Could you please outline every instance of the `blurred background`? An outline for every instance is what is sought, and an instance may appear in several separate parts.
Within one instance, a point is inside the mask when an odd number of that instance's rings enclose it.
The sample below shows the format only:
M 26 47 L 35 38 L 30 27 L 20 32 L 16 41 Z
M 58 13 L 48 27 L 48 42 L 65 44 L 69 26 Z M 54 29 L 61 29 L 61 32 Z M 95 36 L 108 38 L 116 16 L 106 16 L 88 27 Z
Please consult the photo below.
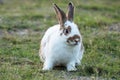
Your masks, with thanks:
M 71 0 L 75 6 L 75 10 L 74 21 L 78 26 L 81 33 L 83 37 L 83 41 L 85 48 L 85 53 L 82 61 L 81 66 L 78 66 L 78 71 L 76 72 L 71 73 L 67 72 L 63 69 L 59 71 L 60 70 L 56 69 L 51 72 L 42 72 L 41 70 L 43 65 L 39 58 L 38 54 L 40 46 L 40 41 L 46 30 L 51 26 L 58 24 L 55 13 L 53 7 L 53 3 L 56 3 L 60 8 L 66 12 L 67 12 L 67 6 L 70 0 L 0 0 L 0 79 L 3 80 L 19 80 L 23 79 L 28 80 L 75 80 L 83 79 L 88 80 L 99 80 L 103 79 L 110 80 L 117 80 L 119 79 L 120 71 L 120 0 Z
M 4 22 L 1 22 L 0 28 L 12 29 L 17 27 L 18 28 L 41 28 L 38 26 L 44 27 L 42 26 L 48 27 L 48 23 L 49 25 L 53 25 L 54 23 L 58 23 L 56 21 L 56 16 L 54 12 L 53 5 L 51 4 L 55 3 L 61 7 L 64 11 L 67 11 L 67 5 L 69 1 L 69 0 L 61 0 L 63 1 L 57 0 L 49 0 L 51 1 L 45 0 L 9 0 L 0 0 L 0 14 L 1 20 Z M 75 22 L 83 26 L 97 27 L 98 26 L 100 27 L 105 25 L 119 22 L 120 18 L 119 14 L 120 12 L 119 7 L 120 9 L 119 3 L 120 5 L 120 1 L 118 0 L 83 0 L 71 0 L 74 3 L 75 7 Z M 22 24 L 19 22 L 23 22 Z M 7 20 L 4 19 L 8 18 L 7 19 Z M 6 21 L 6 25 L 5 23 Z M 8 24 L 9 22 L 9 26 Z

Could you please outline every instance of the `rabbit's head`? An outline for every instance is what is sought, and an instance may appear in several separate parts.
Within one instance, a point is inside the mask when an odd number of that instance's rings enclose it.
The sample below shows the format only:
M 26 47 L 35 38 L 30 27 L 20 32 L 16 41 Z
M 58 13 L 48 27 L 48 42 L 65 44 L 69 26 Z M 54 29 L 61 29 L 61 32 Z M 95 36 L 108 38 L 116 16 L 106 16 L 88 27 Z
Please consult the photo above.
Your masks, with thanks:
M 65 11 L 63 11 L 55 4 L 54 3 L 54 8 L 59 22 L 60 26 L 60 36 L 64 36 L 66 38 L 66 42 L 71 45 L 78 45 L 76 44 L 80 43 L 81 39 L 81 36 L 78 29 L 77 25 L 73 22 L 74 12 L 74 7 L 72 3 L 70 2 L 68 5 L 68 10 L 66 14 L 63 12 Z

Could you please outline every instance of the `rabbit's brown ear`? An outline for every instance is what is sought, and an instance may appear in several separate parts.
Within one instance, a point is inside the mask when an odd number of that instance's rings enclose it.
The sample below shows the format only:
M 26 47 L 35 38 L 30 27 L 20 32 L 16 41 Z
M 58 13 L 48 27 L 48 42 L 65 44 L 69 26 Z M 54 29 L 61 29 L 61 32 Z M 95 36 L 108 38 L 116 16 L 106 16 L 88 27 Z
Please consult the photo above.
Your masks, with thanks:
M 55 4 L 54 3 L 54 7 L 58 20 L 60 25 L 63 27 L 66 20 L 67 19 L 65 13 Z
M 74 7 L 72 3 L 70 2 L 68 5 L 68 11 L 66 15 L 67 16 L 67 20 L 72 21 L 73 21 L 74 11 Z

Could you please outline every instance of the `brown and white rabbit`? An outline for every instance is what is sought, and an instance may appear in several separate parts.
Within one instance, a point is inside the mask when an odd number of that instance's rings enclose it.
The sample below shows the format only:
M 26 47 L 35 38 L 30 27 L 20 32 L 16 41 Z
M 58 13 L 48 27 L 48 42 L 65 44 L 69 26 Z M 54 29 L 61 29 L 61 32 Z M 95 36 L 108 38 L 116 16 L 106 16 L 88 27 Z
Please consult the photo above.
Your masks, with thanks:
M 59 24 L 53 26 L 48 29 L 42 39 L 41 42 L 39 54 L 41 59 L 44 63 L 43 68 L 43 70 L 49 70 L 53 69 L 53 67 L 57 65 L 61 65 L 62 63 L 62 65 L 67 67 L 67 71 L 73 71 L 77 70 L 75 66 L 77 65 L 75 64 L 80 64 L 81 60 L 83 55 L 84 49 L 82 41 L 82 37 L 79 31 L 78 27 L 73 21 L 74 7 L 72 3 L 70 2 L 68 5 L 68 11 L 66 15 L 56 4 L 54 4 L 54 8 L 59 22 Z

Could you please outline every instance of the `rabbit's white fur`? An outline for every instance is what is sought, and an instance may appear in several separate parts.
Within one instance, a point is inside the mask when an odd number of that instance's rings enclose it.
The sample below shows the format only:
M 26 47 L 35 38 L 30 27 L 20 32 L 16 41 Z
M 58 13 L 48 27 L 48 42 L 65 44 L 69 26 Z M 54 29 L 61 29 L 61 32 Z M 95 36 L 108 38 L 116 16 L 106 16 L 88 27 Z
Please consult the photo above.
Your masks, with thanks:
M 41 43 L 40 48 L 41 46 L 39 53 L 40 56 L 42 61 L 44 62 L 43 70 L 51 70 L 54 66 L 62 64 L 62 65 L 66 66 L 68 71 L 75 71 L 76 69 L 76 64 L 80 64 L 80 62 L 82 58 L 84 50 L 84 48 L 82 42 L 82 37 L 78 29 L 76 24 L 75 23 L 68 20 L 64 23 L 64 27 L 67 28 L 69 26 L 71 27 L 71 31 L 69 35 L 62 35 L 60 34 L 64 32 L 61 29 L 60 31 L 61 25 L 59 24 L 49 28 L 46 32 L 41 41 Z M 72 36 L 76 35 L 80 36 L 80 41 L 77 45 L 73 45 L 75 44 L 74 40 L 72 43 L 72 41 L 68 43 L 66 40 L 70 37 L 74 37 Z

